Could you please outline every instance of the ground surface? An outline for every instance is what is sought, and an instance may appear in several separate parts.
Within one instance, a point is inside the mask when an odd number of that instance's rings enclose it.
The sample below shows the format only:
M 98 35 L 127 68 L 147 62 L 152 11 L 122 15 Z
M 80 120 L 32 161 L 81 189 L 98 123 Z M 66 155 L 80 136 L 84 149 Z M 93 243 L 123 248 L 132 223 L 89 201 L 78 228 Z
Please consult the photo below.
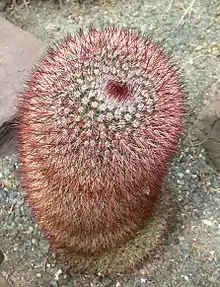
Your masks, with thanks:
M 0 270 L 18 287 L 33 286 L 126 286 L 185 287 L 200 286 L 206 287 L 213 286 L 220 286 L 220 177 L 212 167 L 200 145 L 195 139 L 192 124 L 206 97 L 213 83 L 219 82 L 220 66 L 220 0 L 180 1 L 163 0 L 97 1 L 91 4 L 86 1 L 81 5 L 69 2 L 60 9 L 51 1 L 36 1 L 32 0 L 29 13 L 21 6 L 14 10 L 1 4 L 4 14 L 8 19 L 46 42 L 59 38 L 68 31 L 73 32 L 80 26 L 87 27 L 91 24 L 99 25 L 112 23 L 117 25 L 137 27 L 144 31 L 153 35 L 156 40 L 165 39 L 166 46 L 173 52 L 174 56 L 179 62 L 185 76 L 189 93 L 189 130 L 183 144 L 182 149 L 171 169 L 170 176 L 175 183 L 183 219 L 183 223 L 170 235 L 165 253 L 150 262 L 146 262 L 140 271 L 131 276 L 121 277 L 116 281 L 106 278 L 99 280 L 95 278 L 74 276 L 70 278 L 61 274 L 57 282 L 60 266 L 45 262 L 48 244 L 36 228 L 29 209 L 25 204 L 14 169 L 17 165 L 16 154 L 0 161 L 0 179 L 3 183 L 0 187 L 0 216 L 1 220 L 0 233 L 0 245 L 6 255 L 6 259 Z

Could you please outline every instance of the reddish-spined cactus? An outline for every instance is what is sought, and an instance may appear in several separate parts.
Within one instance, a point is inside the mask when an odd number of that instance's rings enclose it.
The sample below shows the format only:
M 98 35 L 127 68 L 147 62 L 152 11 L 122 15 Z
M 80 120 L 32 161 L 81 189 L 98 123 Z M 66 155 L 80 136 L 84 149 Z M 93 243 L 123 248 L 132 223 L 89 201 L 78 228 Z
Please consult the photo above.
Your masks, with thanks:
M 23 181 L 28 200 L 35 213 L 39 225 L 43 228 L 51 243 L 56 248 L 62 248 L 76 255 L 90 256 L 123 245 L 140 229 L 151 212 L 154 203 L 160 193 L 161 187 L 172 157 L 177 150 L 184 120 L 185 106 L 185 95 L 178 72 L 165 51 L 159 44 L 130 29 L 120 29 L 111 27 L 98 30 L 92 27 L 86 35 L 81 30 L 77 36 L 69 36 L 49 49 L 42 57 L 32 72 L 19 106 L 19 131 L 20 153 L 23 175 Z

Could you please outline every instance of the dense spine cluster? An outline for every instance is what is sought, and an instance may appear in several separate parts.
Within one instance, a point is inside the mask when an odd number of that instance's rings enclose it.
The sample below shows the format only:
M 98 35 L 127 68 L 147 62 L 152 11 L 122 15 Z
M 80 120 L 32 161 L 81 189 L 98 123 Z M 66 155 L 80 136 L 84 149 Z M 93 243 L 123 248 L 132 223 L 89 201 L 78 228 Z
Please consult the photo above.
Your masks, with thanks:
M 24 184 L 29 202 L 34 210 L 40 226 L 44 229 L 54 247 L 62 247 L 76 254 L 93 254 L 122 245 L 139 230 L 151 212 L 154 203 L 158 196 L 171 160 L 178 147 L 183 125 L 185 110 L 185 95 L 178 72 L 165 51 L 156 43 L 140 34 L 129 29 L 120 29 L 111 27 L 98 30 L 92 27 L 86 35 L 81 30 L 77 36 L 69 36 L 49 49 L 41 58 L 31 74 L 26 90 L 22 97 L 19 108 L 20 114 L 19 125 L 20 156 L 22 164 Z

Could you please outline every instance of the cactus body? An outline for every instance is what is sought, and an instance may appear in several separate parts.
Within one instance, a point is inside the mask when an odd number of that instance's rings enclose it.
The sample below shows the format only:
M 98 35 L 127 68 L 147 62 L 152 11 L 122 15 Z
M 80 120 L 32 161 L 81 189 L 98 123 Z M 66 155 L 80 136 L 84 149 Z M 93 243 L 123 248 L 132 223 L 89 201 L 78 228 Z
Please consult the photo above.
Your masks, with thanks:
M 178 147 L 183 125 L 185 95 L 178 72 L 164 49 L 150 39 L 129 29 L 120 29 L 111 27 L 98 30 L 92 27 L 86 35 L 81 30 L 77 36 L 69 36 L 46 51 L 33 70 L 20 103 L 19 133 L 20 149 L 24 185 L 28 200 L 34 211 L 39 224 L 44 230 L 54 248 L 62 248 L 79 256 L 88 256 L 121 246 L 130 239 L 142 228 L 144 223 L 152 211 L 153 205 L 160 192 L 163 181 L 171 160 Z

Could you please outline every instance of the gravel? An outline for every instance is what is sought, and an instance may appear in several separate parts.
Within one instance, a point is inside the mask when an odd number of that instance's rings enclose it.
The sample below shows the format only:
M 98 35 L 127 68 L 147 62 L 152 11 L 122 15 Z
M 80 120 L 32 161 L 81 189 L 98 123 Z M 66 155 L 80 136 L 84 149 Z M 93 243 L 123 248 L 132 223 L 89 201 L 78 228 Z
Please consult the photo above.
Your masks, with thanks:
M 25 203 L 19 180 L 19 168 L 17 155 L 12 155 L 0 160 L 0 205 L 0 246 L 6 257 L 1 267 L 2 272 L 16 287 L 33 286 L 98 286 L 146 286 L 167 287 L 219 286 L 220 278 L 220 176 L 213 168 L 200 144 L 194 136 L 193 123 L 213 83 L 219 81 L 220 67 L 220 5 L 219 0 L 181 1 L 139 0 L 125 1 L 108 0 L 89 3 L 85 0 L 82 5 L 70 1 L 60 9 L 51 1 L 31 1 L 31 6 L 28 14 L 21 6 L 12 11 L 8 5 L 4 13 L 9 20 L 48 43 L 52 39 L 58 39 L 68 31 L 74 32 L 81 26 L 88 28 L 91 23 L 99 26 L 111 23 L 121 26 L 132 26 L 152 35 L 155 40 L 165 40 L 165 44 L 178 62 L 186 80 L 186 85 L 189 92 L 188 100 L 189 106 L 188 130 L 180 151 L 170 169 L 169 179 L 176 189 L 182 220 L 168 239 L 166 249 L 161 256 L 157 256 L 143 265 L 141 269 L 130 276 L 122 276 L 116 281 L 106 278 L 99 278 L 84 276 L 70 276 L 64 273 L 61 266 L 55 262 L 47 262 L 48 241 L 43 237 L 36 225 L 29 208 Z

